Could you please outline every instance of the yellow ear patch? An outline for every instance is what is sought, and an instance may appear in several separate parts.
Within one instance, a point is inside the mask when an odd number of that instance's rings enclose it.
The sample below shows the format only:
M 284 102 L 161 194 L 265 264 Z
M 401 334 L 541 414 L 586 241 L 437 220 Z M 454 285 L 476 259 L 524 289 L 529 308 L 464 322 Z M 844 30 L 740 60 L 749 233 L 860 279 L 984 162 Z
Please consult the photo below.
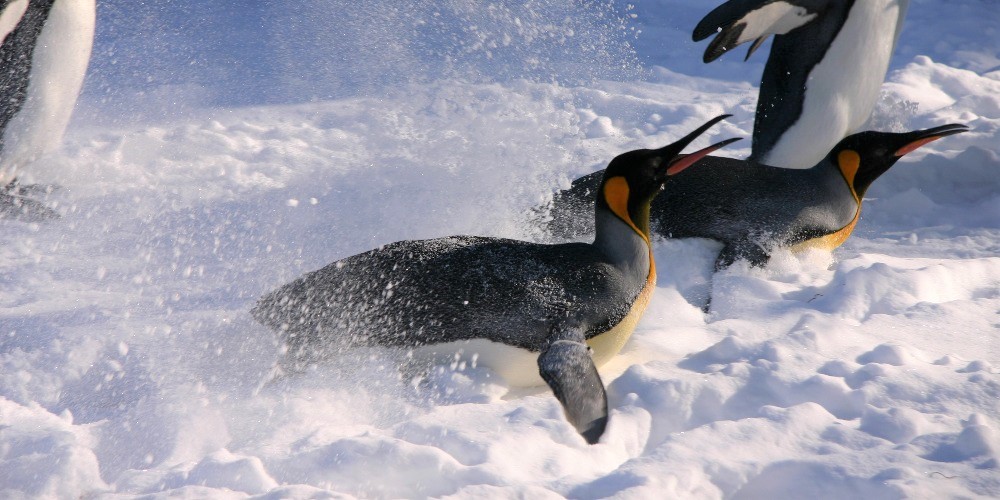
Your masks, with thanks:
M 632 220 L 628 208 L 628 204 L 630 193 L 630 189 L 627 180 L 621 176 L 617 176 L 609 179 L 605 182 L 603 192 L 605 200 L 612 211 L 618 217 L 644 238 L 646 238 L 645 233 L 638 228 Z
M 854 187 L 854 181 L 860 166 L 860 156 L 855 150 L 844 150 L 839 153 L 837 158 L 840 171 L 847 182 L 854 197 L 857 198 Z

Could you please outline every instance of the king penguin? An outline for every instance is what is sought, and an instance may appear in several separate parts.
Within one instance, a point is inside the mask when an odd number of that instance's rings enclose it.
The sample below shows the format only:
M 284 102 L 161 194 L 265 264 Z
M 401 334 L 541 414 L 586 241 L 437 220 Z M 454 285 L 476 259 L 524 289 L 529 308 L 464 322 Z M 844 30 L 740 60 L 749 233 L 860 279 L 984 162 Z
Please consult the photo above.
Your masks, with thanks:
M 665 186 L 666 194 L 655 199 L 650 206 L 653 231 L 667 238 L 709 238 L 724 243 L 716 262 L 717 270 L 728 266 L 738 259 L 745 259 L 755 266 L 765 265 L 775 247 L 789 247 L 794 251 L 809 247 L 832 250 L 844 242 L 853 231 L 860 218 L 863 198 L 868 188 L 903 156 L 932 141 L 969 130 L 964 124 L 951 124 L 938 127 L 904 133 L 866 131 L 848 136 L 837 144 L 816 164 L 808 169 L 786 169 L 765 165 L 755 161 L 710 156 L 703 159 L 697 168 L 669 178 Z M 599 185 L 598 172 L 576 179 L 569 189 L 556 193 L 551 213 L 553 217 L 552 228 L 563 229 L 573 227 L 572 221 L 587 205 L 583 202 Z
M 93 43 L 96 12 L 95 0 L 5 0 L 0 11 L 0 147 L 0 183 L 6 186 L 0 189 L 0 217 L 23 215 L 40 219 L 55 216 L 55 212 L 24 195 L 30 194 L 30 187 L 19 186 L 16 180 L 20 172 L 33 161 L 58 147 L 69 121 L 84 79 Z
M 543 244 L 489 237 L 459 236 L 427 240 L 402 241 L 349 257 L 305 275 L 262 297 L 251 311 L 255 319 L 278 332 L 287 348 L 282 368 L 297 369 L 353 346 L 388 346 L 406 348 L 418 356 L 462 353 L 476 357 L 479 366 L 488 366 L 513 385 L 540 385 L 544 379 L 560 402 L 569 421 L 589 444 L 596 443 L 607 425 L 607 403 L 604 387 L 596 368 L 618 353 L 634 330 L 655 289 L 656 275 L 649 233 L 649 206 L 669 177 L 678 174 L 713 151 L 737 139 L 726 140 L 691 154 L 680 153 L 688 144 L 728 114 L 713 119 L 679 141 L 659 149 L 643 149 L 624 153 L 611 161 L 600 180 L 595 210 L 596 236 L 592 243 Z
M 784 168 L 806 168 L 819 162 L 835 144 L 848 135 L 858 131 L 869 118 L 877 101 L 909 4 L 909 0 L 730 0 L 709 13 L 695 28 L 692 39 L 699 41 L 715 35 L 704 53 L 704 61 L 709 63 L 740 44 L 752 41 L 747 58 L 771 35 L 776 35 L 762 76 L 754 124 L 750 159 L 768 165 Z

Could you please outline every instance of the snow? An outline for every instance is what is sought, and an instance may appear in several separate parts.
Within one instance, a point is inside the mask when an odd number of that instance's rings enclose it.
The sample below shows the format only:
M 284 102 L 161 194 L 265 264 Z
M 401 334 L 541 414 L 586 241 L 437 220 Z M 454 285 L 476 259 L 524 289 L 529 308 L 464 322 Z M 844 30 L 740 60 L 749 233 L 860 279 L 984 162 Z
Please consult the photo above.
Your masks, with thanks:
M 745 63 L 735 54 L 705 66 L 688 32 L 709 7 L 696 0 L 647 0 L 613 10 L 594 3 L 568 8 L 551 1 L 479 14 L 471 2 L 454 3 L 428 31 L 396 33 L 408 13 L 359 9 L 343 20 L 326 7 L 300 25 L 326 47 L 339 39 L 320 28 L 343 24 L 345 43 L 376 59 L 333 84 L 322 79 L 353 63 L 351 57 L 304 71 L 320 50 L 276 50 L 278 38 L 256 45 L 254 25 L 275 37 L 295 31 L 288 5 L 255 3 L 231 19 L 223 7 L 102 3 L 91 74 L 61 151 L 32 166 L 33 179 L 62 186 L 46 198 L 64 217 L 44 224 L 0 221 L 0 497 L 185 498 L 511 497 L 642 498 L 939 498 L 1000 496 L 1000 45 L 1000 8 L 984 0 L 913 1 L 873 124 L 900 131 L 961 121 L 973 130 L 934 142 L 909 155 L 871 187 L 855 234 L 835 252 L 779 253 L 764 270 L 739 264 L 712 276 L 715 244 L 699 240 L 656 241 L 659 286 L 631 342 L 600 372 L 608 387 L 611 422 L 599 445 L 586 446 L 546 388 L 514 389 L 484 368 L 443 365 L 424 375 L 397 370 L 405 353 L 362 349 L 307 374 L 264 384 L 279 350 L 271 333 L 247 315 L 257 296 L 338 258 L 401 239 L 476 234 L 545 240 L 530 221 L 532 207 L 626 149 L 666 145 L 721 112 L 735 114 L 690 147 L 750 133 L 759 75 L 767 46 Z M 596 79 L 586 79 L 588 65 L 633 57 L 650 71 L 600 69 Z M 413 19 L 434 19 L 433 3 L 415 3 Z M 178 27 L 189 14 L 199 35 L 188 39 Z M 723 154 L 745 157 L 749 141 L 741 141 Z M 392 20 L 377 31 L 351 22 Z M 518 66 L 533 53 L 540 64 Z M 600 58 L 586 56 L 588 39 Z M 711 313 L 701 313 L 710 291 Z

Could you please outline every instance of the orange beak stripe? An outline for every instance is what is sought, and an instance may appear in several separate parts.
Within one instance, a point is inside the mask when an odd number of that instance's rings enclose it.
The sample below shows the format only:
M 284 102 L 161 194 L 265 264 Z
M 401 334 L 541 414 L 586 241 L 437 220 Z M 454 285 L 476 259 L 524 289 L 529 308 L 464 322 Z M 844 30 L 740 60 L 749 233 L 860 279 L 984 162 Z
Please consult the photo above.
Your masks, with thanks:
M 676 175 L 711 153 L 735 141 L 739 140 L 739 138 L 733 138 L 712 145 L 687 155 L 680 156 L 670 164 L 666 172 L 668 176 Z
M 900 148 L 894 153 L 896 157 L 901 157 L 927 144 L 939 139 L 943 136 L 933 136 L 914 141 Z

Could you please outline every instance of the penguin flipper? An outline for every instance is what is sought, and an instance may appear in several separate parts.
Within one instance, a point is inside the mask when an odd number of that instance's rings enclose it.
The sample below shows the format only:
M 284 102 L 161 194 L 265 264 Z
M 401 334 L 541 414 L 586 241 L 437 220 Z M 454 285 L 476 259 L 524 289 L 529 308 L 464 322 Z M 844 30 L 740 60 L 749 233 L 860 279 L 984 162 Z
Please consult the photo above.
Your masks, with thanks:
M 818 11 L 797 4 L 799 0 L 730 0 L 715 9 L 703 18 L 694 29 L 692 37 L 694 41 L 700 41 L 714 34 L 716 35 L 705 51 L 703 58 L 705 64 L 713 61 L 737 46 L 750 41 L 755 41 L 746 58 L 771 35 L 785 34 L 812 21 L 819 15 Z
M 579 328 L 554 334 L 538 357 L 539 372 L 563 407 L 567 419 L 589 444 L 596 444 L 606 428 L 608 419 L 608 409 L 606 393 L 603 383 L 593 362 L 590 348 L 586 345 L 583 333 Z
M 748 240 L 741 240 L 726 243 L 717 258 L 715 264 L 715 271 L 717 272 L 729 267 L 737 260 L 742 259 L 746 260 L 754 267 L 762 267 L 767 264 L 770 258 L 770 254 L 763 248 L 759 245 Z

